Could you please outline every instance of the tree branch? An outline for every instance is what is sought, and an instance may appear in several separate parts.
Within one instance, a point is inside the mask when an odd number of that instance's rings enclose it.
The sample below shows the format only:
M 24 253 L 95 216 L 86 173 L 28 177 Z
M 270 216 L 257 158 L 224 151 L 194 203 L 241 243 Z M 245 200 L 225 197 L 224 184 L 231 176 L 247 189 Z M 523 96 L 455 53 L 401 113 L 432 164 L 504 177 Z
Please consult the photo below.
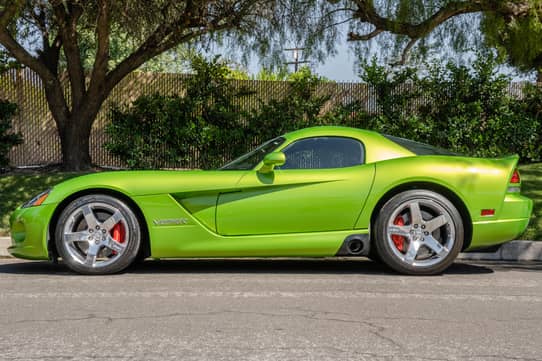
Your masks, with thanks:
M 120 63 L 105 76 L 106 89 L 110 90 L 129 73 L 136 69 L 148 60 L 172 48 L 181 43 L 187 42 L 211 32 L 215 32 L 239 26 L 240 22 L 243 18 L 253 1 L 246 1 L 242 6 L 234 5 L 229 9 L 225 10 L 218 16 L 213 19 L 204 18 L 205 9 L 196 9 L 191 1 L 182 15 L 174 21 L 158 27 L 146 40 L 138 49 Z M 205 4 L 199 5 L 205 7 Z
M 403 50 L 402 53 L 401 58 L 400 60 L 396 62 L 391 64 L 393 66 L 401 66 L 406 64 L 410 50 L 415 44 L 419 39 L 410 39 L 406 46 Z
M 16 1 L 12 1 L 10 5 L 5 7 L 4 11 L 0 14 L 0 29 L 4 30 L 13 19 L 17 13 L 17 12 L 21 10 L 21 5 L 25 4 L 24 3 L 24 0 L 18 0 Z
M 108 68 L 109 55 L 110 19 L 110 14 L 109 10 L 110 0 L 99 0 L 98 3 L 99 10 L 96 23 L 97 35 L 97 49 L 89 87 L 89 92 L 94 93 L 99 87 L 105 78 Z
M 462 14 L 484 11 L 496 11 L 496 6 L 495 1 L 454 1 L 448 3 L 427 19 L 419 23 L 413 23 L 387 18 L 380 16 L 371 0 L 356 0 L 355 2 L 358 6 L 354 16 L 361 21 L 373 24 L 377 30 L 385 31 L 400 35 L 405 35 L 411 38 L 420 38 L 425 36 L 431 32 L 434 28 L 443 23 L 452 17 Z
M 470 13 L 483 12 L 495 12 L 505 16 L 517 17 L 527 15 L 534 5 L 529 1 L 496 1 L 488 0 L 466 1 L 453 1 L 446 4 L 428 18 L 418 23 L 412 23 L 400 20 L 383 17 L 379 15 L 374 5 L 373 0 L 352 0 L 358 6 L 354 13 L 354 18 L 362 22 L 371 24 L 376 28 L 368 34 L 359 34 L 352 32 L 348 34 L 348 41 L 366 41 L 371 39 L 383 32 L 388 32 L 393 34 L 406 36 L 411 39 L 403 51 L 401 59 L 397 64 L 405 64 L 410 50 L 419 39 L 425 37 L 437 27 L 451 18 L 458 15 Z M 327 1 L 334 4 L 337 0 L 329 0 Z
M 366 41 L 371 39 L 375 37 L 384 31 L 383 29 L 378 29 L 378 28 L 367 34 L 363 35 L 358 34 L 353 32 L 349 32 L 348 35 L 348 41 Z
M 77 109 L 82 101 L 86 91 L 85 86 L 85 76 L 80 54 L 77 36 L 77 23 L 84 10 L 76 3 L 70 3 L 66 6 L 63 2 L 59 2 L 53 5 L 53 10 L 57 21 L 59 25 L 63 48 L 67 63 L 67 68 L 70 80 L 72 104 L 72 109 Z

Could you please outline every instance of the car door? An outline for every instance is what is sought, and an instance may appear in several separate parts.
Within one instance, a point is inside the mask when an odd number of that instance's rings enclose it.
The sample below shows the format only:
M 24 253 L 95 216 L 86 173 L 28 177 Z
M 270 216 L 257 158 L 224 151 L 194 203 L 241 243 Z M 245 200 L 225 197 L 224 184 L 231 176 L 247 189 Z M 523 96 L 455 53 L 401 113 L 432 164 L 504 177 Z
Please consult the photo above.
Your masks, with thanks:
M 248 172 L 241 179 L 235 192 L 221 193 L 218 197 L 216 219 L 218 233 L 224 235 L 250 235 L 332 231 L 352 229 L 362 209 L 371 188 L 375 170 L 374 165 L 364 163 L 364 146 L 359 140 L 346 137 L 314 137 L 297 140 L 287 146 L 282 150 L 287 158 L 285 164 L 269 173 L 261 173 L 255 170 Z

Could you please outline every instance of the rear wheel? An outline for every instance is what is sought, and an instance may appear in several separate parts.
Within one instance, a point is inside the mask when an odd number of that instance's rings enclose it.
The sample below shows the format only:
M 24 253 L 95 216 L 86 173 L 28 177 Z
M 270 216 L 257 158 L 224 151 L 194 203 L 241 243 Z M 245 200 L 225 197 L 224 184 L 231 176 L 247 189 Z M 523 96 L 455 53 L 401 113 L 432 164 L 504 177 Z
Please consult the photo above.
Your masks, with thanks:
M 384 263 L 400 273 L 418 275 L 428 275 L 440 273 L 451 265 L 462 247 L 464 238 L 464 231 L 462 219 L 457 209 L 448 199 L 437 193 L 426 190 L 412 190 L 398 194 L 385 203 L 380 212 L 375 224 L 375 241 L 376 251 Z
M 56 229 L 55 236 L 57 249 L 67 267 L 79 273 L 86 274 L 108 274 L 120 272 L 130 265 L 136 259 L 141 242 L 141 233 L 138 220 L 133 211 L 122 201 L 109 195 L 97 194 L 83 196 L 72 201 L 61 213 Z

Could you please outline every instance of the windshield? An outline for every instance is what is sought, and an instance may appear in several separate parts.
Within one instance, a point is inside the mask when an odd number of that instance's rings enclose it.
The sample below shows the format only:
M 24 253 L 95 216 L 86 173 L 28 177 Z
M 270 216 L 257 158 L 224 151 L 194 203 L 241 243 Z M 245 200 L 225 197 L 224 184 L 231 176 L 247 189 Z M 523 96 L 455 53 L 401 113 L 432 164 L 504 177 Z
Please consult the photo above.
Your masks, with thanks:
M 266 155 L 272 152 L 285 142 L 285 138 L 281 137 L 277 137 L 261 145 L 254 150 L 236 159 L 220 168 L 222 170 L 249 170 L 254 168 L 257 164 L 261 162 Z

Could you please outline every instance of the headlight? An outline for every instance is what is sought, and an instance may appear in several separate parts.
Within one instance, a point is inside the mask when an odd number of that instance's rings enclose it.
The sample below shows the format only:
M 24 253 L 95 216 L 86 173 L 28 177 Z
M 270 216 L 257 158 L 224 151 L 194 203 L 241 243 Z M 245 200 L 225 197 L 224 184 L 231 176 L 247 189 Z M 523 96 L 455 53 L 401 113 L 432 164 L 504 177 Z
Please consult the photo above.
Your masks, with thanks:
M 27 208 L 41 205 L 46 199 L 50 193 L 51 189 L 49 189 L 37 195 L 27 202 L 22 205 L 22 208 Z

